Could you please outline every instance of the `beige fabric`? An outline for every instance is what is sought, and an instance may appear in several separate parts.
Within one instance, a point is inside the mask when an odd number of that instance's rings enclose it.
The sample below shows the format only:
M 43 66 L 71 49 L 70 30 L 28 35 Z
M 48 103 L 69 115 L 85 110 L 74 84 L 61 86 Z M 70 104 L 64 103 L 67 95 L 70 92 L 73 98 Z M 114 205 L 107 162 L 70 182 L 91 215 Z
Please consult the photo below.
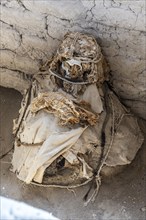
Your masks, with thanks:
M 89 85 L 83 94 L 82 99 L 86 101 L 88 103 L 90 103 L 91 107 L 91 109 L 95 112 L 99 114 L 103 111 L 103 106 L 99 92 L 95 83 L 90 85 Z
M 83 128 L 79 128 L 67 132 L 55 133 L 49 136 L 49 137 L 44 143 L 41 147 L 38 153 L 35 157 L 33 163 L 30 168 L 28 174 L 25 181 L 27 182 L 25 183 L 30 183 L 36 174 L 37 170 L 38 169 L 47 162 L 47 166 L 49 166 L 52 162 L 66 151 L 73 146 L 84 130 Z
M 63 132 L 55 132 L 51 133 L 51 130 L 47 138 L 42 145 L 36 147 L 27 145 L 27 147 L 22 145 L 21 147 L 16 147 L 14 152 L 12 164 L 13 164 L 13 171 L 18 173 L 17 177 L 29 184 L 37 173 L 37 169 L 38 170 L 39 174 L 41 169 L 44 173 L 44 169 L 42 169 L 42 167 L 45 163 L 45 167 L 50 165 L 55 159 L 61 155 L 66 151 L 73 146 L 82 133 L 86 128 L 76 128 L 78 129 L 73 129 L 69 131 Z M 37 128 L 34 130 L 37 131 Z M 43 176 L 43 172 L 41 175 Z M 20 160 L 17 159 L 20 158 Z M 42 183 L 42 178 L 41 181 Z
M 108 157 L 106 161 L 106 165 L 111 166 L 123 165 L 130 164 L 131 162 L 134 158 L 144 139 L 140 129 L 137 123 L 137 119 L 132 115 L 125 115 L 122 120 L 119 127 L 118 128 L 115 135 L 113 144 Z

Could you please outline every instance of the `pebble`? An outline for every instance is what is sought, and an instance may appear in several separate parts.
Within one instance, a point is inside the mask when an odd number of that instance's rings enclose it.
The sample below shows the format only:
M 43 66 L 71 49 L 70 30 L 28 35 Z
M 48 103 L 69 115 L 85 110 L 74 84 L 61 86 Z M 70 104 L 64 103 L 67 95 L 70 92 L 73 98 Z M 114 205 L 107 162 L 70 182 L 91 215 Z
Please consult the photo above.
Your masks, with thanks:
M 95 218 L 96 218 L 97 215 L 93 213 L 92 215 L 94 219 Z
M 146 211 L 146 207 L 142 207 L 144 208 L 141 208 L 141 211 L 145 212 Z

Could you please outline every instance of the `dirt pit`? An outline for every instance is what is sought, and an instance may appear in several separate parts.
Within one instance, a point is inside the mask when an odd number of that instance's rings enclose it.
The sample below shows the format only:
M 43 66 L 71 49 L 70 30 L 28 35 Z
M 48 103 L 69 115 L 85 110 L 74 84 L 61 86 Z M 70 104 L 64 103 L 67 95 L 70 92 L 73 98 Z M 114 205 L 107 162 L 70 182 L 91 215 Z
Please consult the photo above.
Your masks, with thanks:
M 25 202 L 33 206 L 52 212 L 53 215 L 63 220 L 88 220 L 92 219 L 99 220 L 131 220 L 142 220 L 146 219 L 146 189 L 145 191 L 146 183 L 146 162 L 145 158 L 146 152 L 146 121 L 139 120 L 142 129 L 145 134 L 145 141 L 138 153 L 135 159 L 122 173 L 103 182 L 95 202 L 96 203 L 90 204 L 86 207 L 84 206 L 83 197 L 87 191 L 89 186 L 88 185 L 72 190 L 57 189 L 34 186 L 25 184 L 16 178 L 15 174 L 10 171 L 11 165 L 12 151 L 11 149 L 13 145 L 12 128 L 12 119 L 17 117 L 22 97 L 18 92 L 12 89 L 8 89 L 1 87 L 0 90 L 0 110 L 1 108 L 0 117 L 1 124 L 0 131 L 0 139 L 1 143 L 0 150 L 0 155 L 7 153 L 4 157 L 0 159 L 0 189 L 1 195 L 10 198 Z

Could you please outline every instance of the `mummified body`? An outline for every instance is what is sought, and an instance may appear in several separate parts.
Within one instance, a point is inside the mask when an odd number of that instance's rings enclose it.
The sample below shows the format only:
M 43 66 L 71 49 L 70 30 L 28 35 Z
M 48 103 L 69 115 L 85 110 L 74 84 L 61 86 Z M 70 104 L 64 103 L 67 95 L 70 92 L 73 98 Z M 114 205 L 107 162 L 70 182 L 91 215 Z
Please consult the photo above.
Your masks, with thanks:
M 13 165 L 13 171 L 17 173 L 18 178 L 27 183 L 32 183 L 50 186 L 67 187 L 75 187 L 83 185 L 94 180 L 98 187 L 101 183 L 100 178 L 106 168 L 114 170 L 119 167 L 129 164 L 134 158 L 143 141 L 143 137 L 137 123 L 137 119 L 125 109 L 113 92 L 105 85 L 104 81 L 108 80 L 108 69 L 99 46 L 93 37 L 78 33 L 71 33 L 66 35 L 58 50 L 54 57 L 47 62 L 41 69 L 40 74 L 36 75 L 30 89 L 24 97 L 23 103 L 18 121 L 15 121 L 14 128 L 14 132 L 16 137 L 14 154 L 12 163 Z

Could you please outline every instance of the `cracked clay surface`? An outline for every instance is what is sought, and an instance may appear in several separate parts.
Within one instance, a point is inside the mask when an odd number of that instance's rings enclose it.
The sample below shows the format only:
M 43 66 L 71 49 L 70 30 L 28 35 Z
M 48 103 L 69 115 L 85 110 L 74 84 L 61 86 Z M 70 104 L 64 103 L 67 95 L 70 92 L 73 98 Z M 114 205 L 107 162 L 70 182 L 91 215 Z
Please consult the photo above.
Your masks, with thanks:
M 71 0 L 42 1 L 8 0 L 4 0 L 0 2 L 1 12 L 0 20 L 1 30 L 1 37 L 0 48 L 1 52 L 0 69 L 1 85 L 7 87 L 14 88 L 22 92 L 23 89 L 28 88 L 30 82 L 31 76 L 39 71 L 39 67 L 52 55 L 62 40 L 65 33 L 69 31 L 77 31 L 91 34 L 96 37 L 97 41 L 100 45 L 106 58 L 109 63 L 111 70 L 111 83 L 114 88 L 125 104 L 141 117 L 146 118 L 145 110 L 146 108 L 146 85 L 145 44 L 146 35 L 145 24 L 145 0 L 133 1 L 93 0 L 89 1 L 85 0 Z

